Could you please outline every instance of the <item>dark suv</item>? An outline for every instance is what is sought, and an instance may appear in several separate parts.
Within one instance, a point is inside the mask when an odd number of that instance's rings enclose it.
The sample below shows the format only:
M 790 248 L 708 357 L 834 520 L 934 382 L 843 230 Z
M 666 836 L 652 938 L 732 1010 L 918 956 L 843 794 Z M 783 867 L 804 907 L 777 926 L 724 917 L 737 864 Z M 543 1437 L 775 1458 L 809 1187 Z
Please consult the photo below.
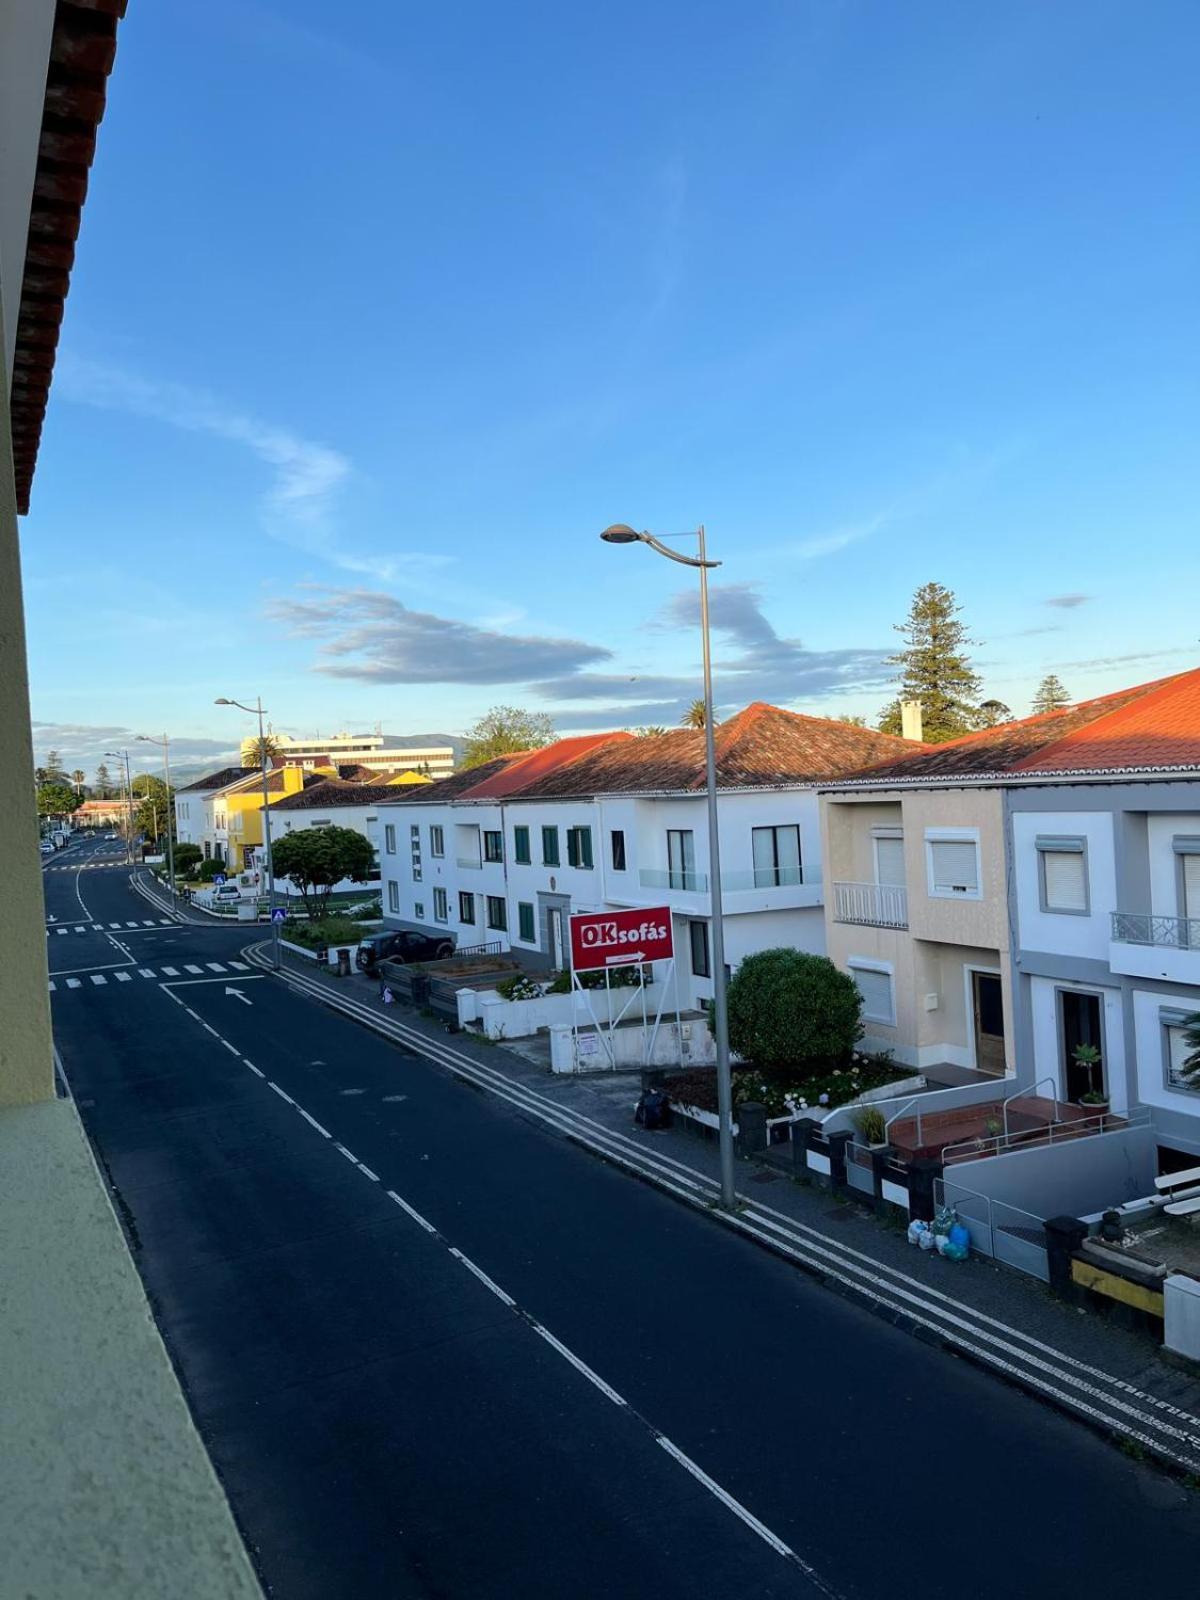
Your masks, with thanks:
M 412 931 L 403 930 L 380 933 L 366 938 L 360 943 L 356 958 L 358 969 L 371 974 L 382 960 L 392 960 L 407 963 L 445 959 L 454 953 L 454 942 L 446 936 L 434 936 Z

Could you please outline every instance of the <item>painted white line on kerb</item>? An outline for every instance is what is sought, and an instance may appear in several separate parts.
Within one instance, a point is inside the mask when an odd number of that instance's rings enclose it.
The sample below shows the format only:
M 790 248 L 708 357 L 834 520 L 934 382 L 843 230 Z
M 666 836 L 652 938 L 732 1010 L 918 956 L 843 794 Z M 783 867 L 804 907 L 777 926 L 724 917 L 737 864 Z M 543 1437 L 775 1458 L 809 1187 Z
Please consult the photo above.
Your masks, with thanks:
M 300 1115 L 324 1137 L 328 1139 L 332 1137 L 328 1130 L 323 1127 L 320 1123 L 301 1107 L 297 1105 L 296 1108 Z
M 260 1078 L 265 1078 L 265 1073 L 251 1062 L 243 1057 L 245 1065 Z
M 430 1234 L 436 1235 L 437 1229 L 425 1218 L 395 1192 L 388 1190 L 387 1195 L 421 1227 Z
M 516 1309 L 516 1302 L 473 1262 L 455 1247 L 450 1247 L 449 1253 L 460 1261 L 468 1270 L 508 1307 Z
M 827 1594 L 831 1592 L 810 1565 L 797 1556 L 793 1550 L 745 1507 L 718 1484 L 693 1461 L 661 1433 L 657 1438 L 657 1443 L 729 1510 L 781 1555 L 797 1561 L 806 1575 Z
M 289 1095 L 275 1083 L 267 1079 L 269 1089 L 270 1088 L 287 1103 L 294 1105 L 295 1103 L 291 1096 Z
M 359 1162 L 356 1164 L 361 1172 L 374 1182 L 379 1182 L 379 1176 L 363 1163 Z
M 221 1041 L 225 1048 L 240 1058 L 240 1051 L 233 1045 L 226 1040 L 222 1039 Z

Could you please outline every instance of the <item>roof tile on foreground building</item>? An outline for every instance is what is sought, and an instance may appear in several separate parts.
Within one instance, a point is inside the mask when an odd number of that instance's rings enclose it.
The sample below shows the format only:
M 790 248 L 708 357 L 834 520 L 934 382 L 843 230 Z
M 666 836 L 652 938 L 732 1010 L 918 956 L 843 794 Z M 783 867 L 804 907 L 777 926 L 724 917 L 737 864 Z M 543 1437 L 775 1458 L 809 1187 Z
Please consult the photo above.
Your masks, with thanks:
M 874 783 L 890 780 L 906 782 L 1004 775 L 1200 768 L 1200 668 L 982 731 L 910 754 L 906 760 L 880 765 L 856 775 L 860 781 Z
M 472 799 L 501 798 L 525 792 L 527 788 L 562 771 L 585 756 L 603 747 L 634 742 L 634 736 L 626 732 L 608 732 L 597 734 L 574 736 L 558 740 L 547 746 L 514 757 L 504 768 L 473 785 L 462 797 Z
M 507 754 L 472 768 L 462 770 L 430 784 L 421 786 L 392 786 L 389 803 L 409 805 L 446 802 L 464 797 L 468 791 L 527 756 L 531 752 L 522 752 L 514 754 Z
M 856 773 L 888 756 L 895 757 L 914 748 L 907 740 L 830 719 L 811 717 L 757 701 L 715 728 L 718 786 L 725 789 L 811 783 L 847 773 Z M 704 730 L 678 729 L 666 733 L 611 743 L 517 791 L 522 798 L 581 797 L 599 794 L 701 791 L 706 786 Z
M 307 810 L 320 810 L 390 803 L 398 798 L 397 786 L 379 783 L 362 783 L 318 776 L 302 790 L 283 799 L 271 806 L 272 816 L 278 811 Z
M 234 766 L 221 769 L 178 789 L 175 793 L 182 794 L 218 790 L 257 772 L 261 769 Z

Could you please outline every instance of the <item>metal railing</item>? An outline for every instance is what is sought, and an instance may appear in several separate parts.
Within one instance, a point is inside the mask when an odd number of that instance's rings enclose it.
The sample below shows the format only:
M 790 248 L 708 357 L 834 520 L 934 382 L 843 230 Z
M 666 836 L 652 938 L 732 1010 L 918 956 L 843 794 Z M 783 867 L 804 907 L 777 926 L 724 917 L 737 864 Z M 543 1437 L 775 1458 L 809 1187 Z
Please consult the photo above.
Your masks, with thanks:
M 456 864 L 459 868 L 468 869 L 480 869 L 482 865 L 482 860 L 479 856 L 465 858 L 460 856 L 456 858 Z
M 944 1167 L 1044 1145 L 1060 1144 L 1084 1137 L 1113 1135 L 1134 1128 L 1148 1126 L 1152 1120 L 1150 1107 L 1141 1106 L 1125 1112 L 1098 1111 L 1091 1115 L 1048 1122 L 1026 1130 L 962 1140 L 944 1147 L 941 1156 Z
M 834 895 L 833 914 L 835 921 L 898 928 L 908 928 L 907 890 L 903 885 L 834 881 L 833 886 Z
M 911 1098 L 902 1104 L 885 1122 L 884 1130 L 885 1134 L 885 1142 L 890 1142 L 887 1137 L 893 1124 L 906 1112 L 914 1108 L 916 1112 L 915 1119 L 918 1150 L 923 1147 L 920 1100 L 916 1098 Z
M 1005 1098 L 1002 1105 L 1003 1129 L 1005 1137 L 1009 1136 L 1008 1114 L 1010 1105 L 1015 1101 L 1027 1095 L 1036 1094 L 1037 1090 L 1047 1083 L 1052 1091 L 1050 1098 L 1054 1111 L 1054 1120 L 1058 1120 L 1059 1103 L 1054 1092 L 1057 1087 L 1057 1080 L 1052 1076 L 1046 1076 L 1036 1081 L 1033 1085 L 1019 1091 Z
M 970 1189 L 950 1179 L 952 1194 L 947 1196 L 947 1180 L 939 1178 L 934 1181 L 934 1204 L 939 1208 L 949 1202 L 968 1231 L 972 1249 L 1046 1282 L 1049 1277 L 1043 1218 L 1015 1206 Z
M 1111 936 L 1114 942 L 1157 947 L 1200 950 L 1200 919 L 1118 912 L 1111 913 Z

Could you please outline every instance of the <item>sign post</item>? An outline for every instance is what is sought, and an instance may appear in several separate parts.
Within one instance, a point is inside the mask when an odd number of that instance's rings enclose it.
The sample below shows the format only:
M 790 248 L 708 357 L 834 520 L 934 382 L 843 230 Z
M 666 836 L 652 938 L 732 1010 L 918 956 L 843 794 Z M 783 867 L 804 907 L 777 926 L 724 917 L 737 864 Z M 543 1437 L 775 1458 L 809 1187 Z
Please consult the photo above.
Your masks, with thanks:
M 666 983 L 660 996 L 652 1031 L 649 1025 L 645 995 L 645 968 L 656 961 L 668 963 L 668 978 L 674 967 L 673 931 L 670 907 L 574 914 L 568 920 L 573 994 L 582 994 L 598 1038 L 603 1042 L 610 1066 L 617 1066 L 613 1033 L 631 1007 L 637 990 L 641 990 L 644 1065 L 650 1065 L 661 1019 Z M 589 992 L 581 981 L 581 975 L 590 972 L 604 972 L 608 1004 L 607 1039 L 595 1014 Z M 613 969 L 632 966 L 638 968 L 639 982 L 624 1005 L 616 1012 L 609 979 Z M 576 1006 L 572 1019 L 576 1064 L 582 1054 Z

